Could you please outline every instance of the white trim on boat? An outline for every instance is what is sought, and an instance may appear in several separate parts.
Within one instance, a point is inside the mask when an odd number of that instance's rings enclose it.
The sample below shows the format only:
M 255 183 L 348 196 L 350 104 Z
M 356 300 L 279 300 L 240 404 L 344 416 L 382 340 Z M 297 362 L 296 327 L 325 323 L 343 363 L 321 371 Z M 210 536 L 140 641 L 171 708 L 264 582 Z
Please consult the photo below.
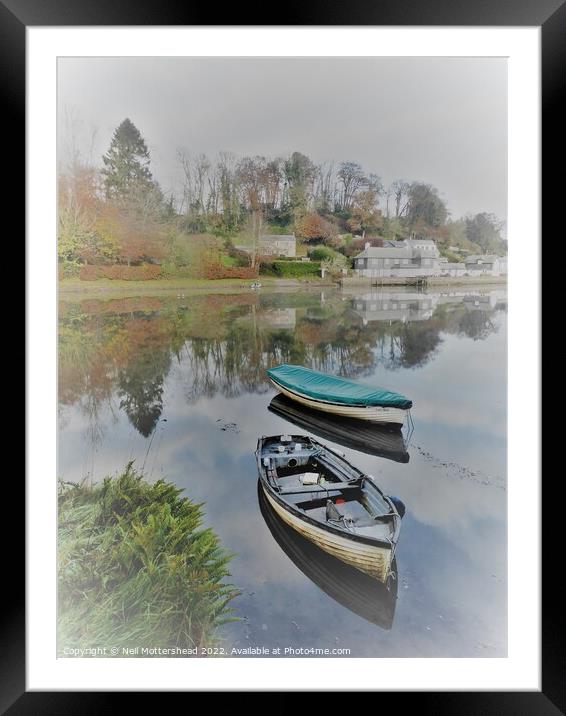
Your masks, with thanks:
M 307 406 L 313 409 L 328 412 L 337 415 L 371 421 L 385 423 L 393 423 L 403 425 L 406 417 L 407 411 L 401 408 L 378 406 L 361 406 L 343 405 L 322 400 L 315 400 L 308 397 L 303 394 L 290 390 L 278 383 L 270 377 L 269 379 L 275 388 L 291 399 Z
M 281 506 L 270 494 L 262 481 L 262 489 L 271 506 L 283 521 L 323 550 L 344 562 L 373 577 L 385 583 L 389 575 L 393 554 L 393 549 L 359 542 L 335 534 L 306 522 Z

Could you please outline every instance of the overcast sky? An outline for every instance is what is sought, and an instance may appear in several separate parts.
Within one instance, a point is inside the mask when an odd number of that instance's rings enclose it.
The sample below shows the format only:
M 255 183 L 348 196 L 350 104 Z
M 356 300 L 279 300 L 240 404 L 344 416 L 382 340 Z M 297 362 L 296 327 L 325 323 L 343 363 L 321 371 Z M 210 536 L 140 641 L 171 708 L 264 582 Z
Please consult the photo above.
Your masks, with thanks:
M 175 155 L 180 146 L 195 154 L 203 152 L 212 157 L 223 150 L 242 155 L 284 156 L 296 150 L 308 155 L 314 161 L 356 161 L 388 183 L 398 178 L 423 181 L 436 185 L 454 218 L 483 211 L 492 212 L 505 221 L 507 197 L 507 60 L 496 58 L 63 58 L 59 59 L 59 149 L 61 158 L 71 142 L 71 133 L 82 152 L 97 162 L 108 147 L 114 128 L 128 116 L 140 130 L 150 149 L 153 173 L 166 193 L 176 190 L 180 177 Z

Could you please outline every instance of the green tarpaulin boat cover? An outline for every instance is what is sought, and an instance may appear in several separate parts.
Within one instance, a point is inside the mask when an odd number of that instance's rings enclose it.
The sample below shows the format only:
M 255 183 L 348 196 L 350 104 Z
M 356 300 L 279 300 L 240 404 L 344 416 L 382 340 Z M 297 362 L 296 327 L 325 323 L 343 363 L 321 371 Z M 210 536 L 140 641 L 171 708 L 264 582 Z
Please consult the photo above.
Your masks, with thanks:
M 266 371 L 268 376 L 281 386 L 311 398 L 341 404 L 361 406 L 373 406 L 394 407 L 402 409 L 408 409 L 412 407 L 412 401 L 397 393 L 343 378 L 322 373 L 300 366 L 284 364 Z

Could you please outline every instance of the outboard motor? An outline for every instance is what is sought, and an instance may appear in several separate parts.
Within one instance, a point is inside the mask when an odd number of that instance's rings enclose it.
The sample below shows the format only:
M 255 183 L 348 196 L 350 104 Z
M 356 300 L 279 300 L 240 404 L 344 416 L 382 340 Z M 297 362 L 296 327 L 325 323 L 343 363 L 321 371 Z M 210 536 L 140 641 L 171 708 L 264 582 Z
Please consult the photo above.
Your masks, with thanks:
M 403 502 L 399 497 L 389 495 L 389 498 L 394 505 L 400 517 L 403 518 L 405 514 L 406 510 L 405 504 Z

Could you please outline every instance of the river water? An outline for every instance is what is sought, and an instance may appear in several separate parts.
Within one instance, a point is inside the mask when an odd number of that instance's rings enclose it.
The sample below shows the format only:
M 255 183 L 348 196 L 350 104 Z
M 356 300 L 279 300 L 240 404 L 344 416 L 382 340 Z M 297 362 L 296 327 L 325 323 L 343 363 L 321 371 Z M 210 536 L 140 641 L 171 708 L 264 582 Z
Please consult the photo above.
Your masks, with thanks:
M 205 505 L 206 521 L 233 556 L 230 581 L 242 592 L 232 603 L 239 621 L 220 628 L 225 653 L 253 656 L 258 646 L 287 657 L 286 649 L 325 649 L 357 657 L 502 657 L 507 651 L 506 524 L 506 332 L 507 302 L 505 287 L 457 287 L 440 291 L 307 289 L 280 292 L 247 290 L 242 293 L 127 297 L 111 300 L 62 298 L 59 313 L 59 477 L 65 480 L 96 479 L 121 471 L 130 459 L 151 481 L 163 477 L 185 489 L 186 496 Z M 385 493 L 399 496 L 407 506 L 397 550 L 396 580 L 388 590 L 323 554 L 281 524 L 259 498 L 254 452 L 258 435 L 307 432 L 308 425 L 299 427 L 268 407 L 277 392 L 266 382 L 265 369 L 280 363 L 300 364 L 398 391 L 413 400 L 413 433 L 405 429 L 406 448 L 395 437 L 389 451 L 375 451 L 370 444 L 341 446 L 327 434 L 318 438 L 343 450 L 350 461 L 374 476 Z

